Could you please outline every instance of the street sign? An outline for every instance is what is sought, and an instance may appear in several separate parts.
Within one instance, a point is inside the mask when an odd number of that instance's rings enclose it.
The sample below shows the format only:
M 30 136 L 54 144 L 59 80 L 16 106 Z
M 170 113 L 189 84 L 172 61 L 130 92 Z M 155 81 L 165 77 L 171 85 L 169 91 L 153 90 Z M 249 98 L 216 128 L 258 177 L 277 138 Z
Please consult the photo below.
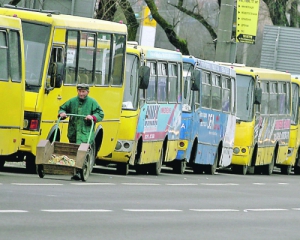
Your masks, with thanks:
M 255 44 L 256 35 L 257 31 L 258 16 L 259 6 L 259 0 L 237 0 L 237 15 L 236 36 L 236 42 L 252 44 Z

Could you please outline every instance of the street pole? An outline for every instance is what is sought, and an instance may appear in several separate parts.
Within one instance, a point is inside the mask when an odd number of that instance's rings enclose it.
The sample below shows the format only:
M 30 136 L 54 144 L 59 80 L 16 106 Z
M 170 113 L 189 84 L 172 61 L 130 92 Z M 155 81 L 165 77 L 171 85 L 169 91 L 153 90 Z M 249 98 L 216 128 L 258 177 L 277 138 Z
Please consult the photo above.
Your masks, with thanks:
M 232 60 L 231 51 L 232 53 L 232 44 L 236 44 L 231 40 L 232 36 L 232 32 L 233 20 L 234 12 L 235 0 L 222 0 L 221 3 L 220 13 L 219 18 L 218 31 L 216 49 L 216 55 L 215 59 L 216 61 L 225 62 L 231 62 Z

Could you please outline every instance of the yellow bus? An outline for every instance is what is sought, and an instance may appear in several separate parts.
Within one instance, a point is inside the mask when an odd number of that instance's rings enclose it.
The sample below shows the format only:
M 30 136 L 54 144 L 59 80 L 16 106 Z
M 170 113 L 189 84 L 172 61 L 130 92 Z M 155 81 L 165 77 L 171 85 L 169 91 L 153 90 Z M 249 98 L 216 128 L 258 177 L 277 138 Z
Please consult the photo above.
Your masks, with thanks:
M 299 176 L 300 172 L 300 154 L 299 156 L 300 150 L 300 127 L 299 110 L 300 110 L 299 106 L 300 84 L 300 80 L 298 76 L 292 76 L 292 110 L 291 123 L 290 134 L 289 145 L 288 158 L 284 163 L 284 165 L 281 165 L 281 172 L 288 175 L 291 173 L 293 166 L 294 168 L 294 174 Z
M 236 72 L 237 92 L 237 105 L 236 128 L 231 169 L 236 173 L 246 174 L 248 170 L 261 174 L 271 175 L 275 166 L 279 167 L 285 164 L 287 158 L 291 120 L 291 74 L 268 69 L 249 67 L 231 64 Z
M 128 174 L 129 167 L 134 168 L 138 174 L 148 174 L 158 175 L 161 171 L 161 165 L 172 162 L 175 158 L 177 153 L 181 120 L 182 65 L 182 54 L 179 52 L 157 48 L 140 46 L 132 43 L 127 49 L 126 72 L 126 84 L 122 110 L 121 126 L 118 136 L 118 141 L 111 156 L 103 158 L 100 164 L 115 163 L 120 174 Z M 149 75 L 143 74 L 139 71 L 139 66 L 147 66 L 141 70 L 144 72 L 149 71 Z
M 0 15 L 0 97 L 1 107 L 0 130 L 0 169 L 4 166 L 5 161 L 15 161 L 20 159 L 21 157 L 18 152 L 20 150 L 21 140 L 21 133 L 23 125 L 24 109 L 25 77 L 25 64 L 23 42 L 23 38 L 21 22 L 20 18 L 3 16 Z
M 14 6 L 6 5 L 0 9 L 0 14 L 10 16 L 16 16 L 21 19 L 23 28 L 26 62 L 26 80 L 24 126 L 20 151 L 25 156 L 27 169 L 31 172 L 36 172 L 35 165 L 36 148 L 39 141 L 43 139 L 53 140 L 59 106 L 69 99 L 77 94 L 76 87 L 77 83 L 88 83 L 90 87 L 90 96 L 96 99 L 103 109 L 105 114 L 104 120 L 96 125 L 95 146 L 96 156 L 105 156 L 111 154 L 115 147 L 120 123 L 120 118 L 124 88 L 125 58 L 127 34 L 127 26 L 122 24 L 93 19 L 60 14 L 54 11 L 40 11 L 18 8 Z M 60 124 L 56 141 L 67 141 L 66 133 L 68 119 Z

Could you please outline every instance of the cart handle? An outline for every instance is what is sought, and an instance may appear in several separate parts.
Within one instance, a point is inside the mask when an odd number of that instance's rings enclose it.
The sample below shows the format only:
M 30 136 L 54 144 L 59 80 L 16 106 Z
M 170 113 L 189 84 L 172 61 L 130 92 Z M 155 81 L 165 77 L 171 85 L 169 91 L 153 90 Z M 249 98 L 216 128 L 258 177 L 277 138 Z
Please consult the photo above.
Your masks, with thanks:
M 59 117 L 56 124 L 56 127 L 54 135 L 54 141 L 55 141 L 57 134 L 58 129 L 59 127 L 59 123 L 61 119 L 61 117 Z M 94 129 L 94 122 L 95 121 L 91 120 L 92 124 L 91 129 L 89 134 L 88 143 L 90 142 L 90 137 L 91 139 L 92 132 Z M 84 117 L 85 119 L 86 115 L 71 114 L 67 114 L 67 117 L 70 116 Z

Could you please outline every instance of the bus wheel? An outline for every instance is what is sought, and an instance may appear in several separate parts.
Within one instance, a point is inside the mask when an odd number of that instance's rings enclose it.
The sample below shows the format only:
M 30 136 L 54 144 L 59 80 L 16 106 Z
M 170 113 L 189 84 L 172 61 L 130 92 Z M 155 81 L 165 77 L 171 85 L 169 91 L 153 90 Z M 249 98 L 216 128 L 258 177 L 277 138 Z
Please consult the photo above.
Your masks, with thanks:
M 36 174 L 37 172 L 35 161 L 35 156 L 31 155 L 27 155 L 26 158 L 26 169 L 27 173 Z
M 280 167 L 281 171 L 281 173 L 286 175 L 290 175 L 292 170 L 292 166 L 290 165 L 285 165 Z
M 179 174 L 184 174 L 186 167 L 186 161 L 184 160 L 174 160 L 173 163 L 173 172 Z
M 192 169 L 193 167 L 193 172 L 196 174 L 203 174 L 205 167 L 204 165 L 200 164 L 195 164 L 194 162 Z
M 217 167 L 218 157 L 218 150 L 215 155 L 214 163 L 211 165 L 207 165 L 205 169 L 205 173 L 207 174 L 214 175 L 216 171 Z
M 274 167 L 275 158 L 275 154 L 274 153 L 270 164 L 268 164 L 264 166 L 263 167 L 263 174 L 268 175 L 272 175 Z
M 1 159 L 0 160 L 0 170 L 3 170 L 5 163 L 5 161 Z
M 235 165 L 231 167 L 233 173 L 238 174 L 246 175 L 248 170 L 248 166 L 246 165 Z
M 118 163 L 117 166 L 117 173 L 121 175 L 128 175 L 129 171 L 129 164 L 127 163 Z
M 158 175 L 160 174 L 163 161 L 163 155 L 164 157 L 163 149 L 162 147 L 159 160 L 156 162 L 151 164 L 150 169 L 150 174 L 154 175 Z

